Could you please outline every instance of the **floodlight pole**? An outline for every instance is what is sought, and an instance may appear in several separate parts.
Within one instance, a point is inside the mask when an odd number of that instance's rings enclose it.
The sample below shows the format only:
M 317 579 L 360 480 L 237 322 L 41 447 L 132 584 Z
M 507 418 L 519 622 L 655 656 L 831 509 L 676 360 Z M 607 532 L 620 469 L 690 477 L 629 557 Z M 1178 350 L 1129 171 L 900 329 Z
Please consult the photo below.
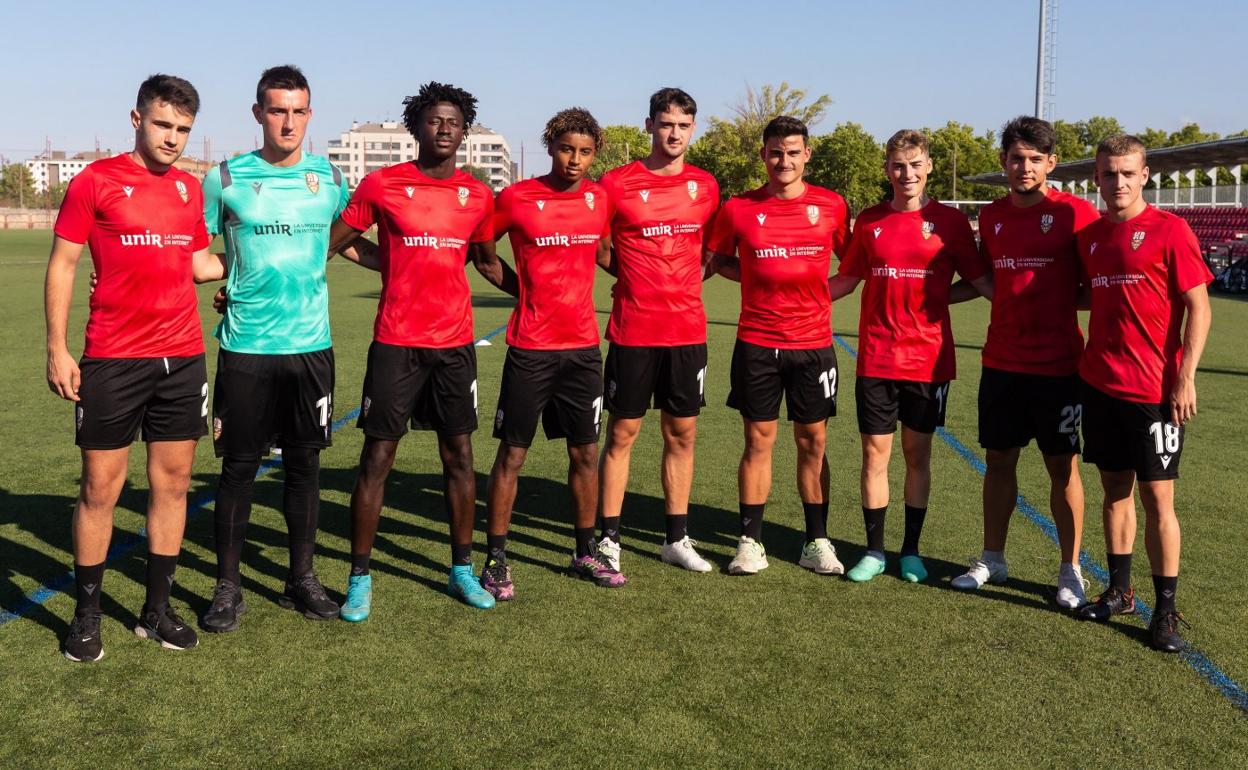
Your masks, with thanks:
M 1048 6 L 1047 0 L 1039 0 L 1039 14 L 1037 60 L 1036 79 L 1035 106 L 1034 115 L 1038 118 L 1044 119 L 1043 111 L 1045 87 L 1044 70 L 1045 59 L 1046 33 Z

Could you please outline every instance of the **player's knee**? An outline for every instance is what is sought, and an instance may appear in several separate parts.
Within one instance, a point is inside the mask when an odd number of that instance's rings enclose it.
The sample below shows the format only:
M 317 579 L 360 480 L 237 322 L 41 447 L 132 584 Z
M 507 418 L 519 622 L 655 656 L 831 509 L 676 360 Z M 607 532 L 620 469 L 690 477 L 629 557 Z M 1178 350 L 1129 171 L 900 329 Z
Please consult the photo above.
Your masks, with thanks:
M 640 420 L 612 420 L 608 427 L 608 444 L 610 449 L 629 450 L 640 433 Z
M 359 468 L 359 475 L 364 483 L 381 483 L 394 464 L 397 442 L 377 442 L 367 441 L 361 453 Z

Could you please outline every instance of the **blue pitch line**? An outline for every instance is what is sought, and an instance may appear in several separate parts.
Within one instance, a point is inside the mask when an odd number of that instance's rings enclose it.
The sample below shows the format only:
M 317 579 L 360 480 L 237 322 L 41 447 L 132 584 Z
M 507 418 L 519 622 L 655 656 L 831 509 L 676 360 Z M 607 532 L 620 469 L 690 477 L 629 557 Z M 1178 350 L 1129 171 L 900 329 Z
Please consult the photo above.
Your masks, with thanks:
M 1188 665 L 1240 710 L 1248 711 L 1248 692 L 1214 664 L 1212 660 L 1189 644 L 1179 655 Z M 1016 499 L 1018 510 L 1023 514 L 1056 544 L 1060 544 L 1056 524 L 1020 494 Z M 982 476 L 987 472 L 984 461 L 953 434 L 942 427 L 937 427 L 936 434 Z M 1109 585 L 1109 573 L 1085 551 L 1081 550 L 1079 556 L 1081 567 L 1103 585 Z M 1136 611 L 1146 625 L 1152 621 L 1153 609 L 1137 597 L 1135 601 Z M 834 335 L 835 341 L 854 358 L 857 359 L 857 351 L 838 335 Z
M 71 570 L 46 581 L 29 593 L 11 609 L 0 611 L 0 627 L 20 618 L 64 591 L 73 584 L 74 574 Z M 128 555 L 146 541 L 146 529 L 142 526 L 136 533 L 129 535 L 120 541 L 112 543 L 106 557 L 107 563 Z M 215 491 L 201 493 L 188 507 L 187 519 L 200 514 L 215 502 Z M 258 479 L 282 465 L 281 459 L 272 458 L 262 461 L 254 478 Z M 360 409 L 357 407 L 331 425 L 331 433 L 335 433 L 358 416 Z M 489 340 L 506 330 L 506 325 L 502 325 L 476 341 Z

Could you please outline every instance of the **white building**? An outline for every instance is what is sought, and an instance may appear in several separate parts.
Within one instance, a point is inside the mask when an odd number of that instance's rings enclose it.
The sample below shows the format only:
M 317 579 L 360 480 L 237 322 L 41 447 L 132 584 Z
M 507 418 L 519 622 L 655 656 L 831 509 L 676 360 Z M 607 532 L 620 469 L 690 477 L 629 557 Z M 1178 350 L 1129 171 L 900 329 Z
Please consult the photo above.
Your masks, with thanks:
M 49 157 L 38 157 L 25 160 L 24 163 L 31 177 L 36 194 L 40 194 L 61 184 L 66 184 L 92 162 L 100 157 L 107 157 L 107 154 L 95 153 L 79 153 L 72 158 L 66 158 L 65 151 L 52 151 Z
M 398 121 L 388 121 L 379 123 L 354 123 L 350 130 L 341 134 L 339 139 L 329 141 L 327 157 L 343 171 L 351 187 L 355 188 L 366 174 L 390 165 L 415 160 L 418 150 L 415 140 Z M 457 155 L 457 166 L 471 165 L 483 169 L 489 174 L 491 186 L 496 192 L 512 183 L 513 179 L 509 145 L 503 136 L 483 126 L 474 125 L 469 130 Z

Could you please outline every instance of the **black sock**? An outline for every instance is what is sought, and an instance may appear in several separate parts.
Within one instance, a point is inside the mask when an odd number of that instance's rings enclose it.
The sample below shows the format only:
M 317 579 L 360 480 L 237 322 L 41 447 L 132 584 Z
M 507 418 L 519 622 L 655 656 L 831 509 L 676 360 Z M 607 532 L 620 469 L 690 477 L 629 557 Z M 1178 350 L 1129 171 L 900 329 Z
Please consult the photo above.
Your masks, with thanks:
M 160 555 L 149 553 L 147 565 L 146 598 L 144 608 L 148 610 L 161 611 L 168 605 L 170 594 L 179 555 Z
M 826 527 L 827 516 L 829 504 L 825 501 L 812 503 L 806 502 L 802 503 L 805 522 L 806 539 L 808 542 L 817 539 L 828 537 Z
M 687 537 L 687 514 L 669 514 L 665 516 L 666 538 L 665 542 L 668 544 L 673 544 L 681 541 Z
M 76 591 L 76 608 L 75 613 L 79 615 L 96 614 L 100 613 L 100 599 L 102 592 L 102 581 L 105 569 L 105 561 L 96 565 L 88 566 L 75 563 L 74 568 Z
M 602 538 L 608 538 L 618 544 L 620 541 L 620 516 L 614 516 L 612 517 L 602 517 Z
M 1107 553 L 1107 561 L 1110 577 L 1110 586 L 1119 588 L 1124 593 L 1131 588 L 1131 564 L 1132 554 L 1117 554 Z
M 919 507 L 905 504 L 904 536 L 901 555 L 919 555 L 919 543 L 927 511 L 927 507 Z
M 867 547 L 869 551 L 884 552 L 884 528 L 887 506 L 875 508 L 862 507 L 867 541 Z
M 1166 576 L 1152 575 L 1155 592 L 1155 614 L 1176 611 L 1175 596 L 1177 590 L 1178 576 Z
M 356 576 L 366 575 L 370 574 L 370 553 L 363 554 L 351 554 L 351 565 L 350 576 Z
M 575 527 L 576 558 L 588 556 L 593 552 L 594 529 L 592 526 L 587 528 Z
M 319 515 L 319 450 L 294 447 L 283 449 L 284 484 L 283 509 L 288 531 L 290 575 L 292 579 L 311 574 L 313 570 L 313 560 Z
M 465 544 L 452 544 L 451 550 L 452 556 L 452 565 L 459 566 L 472 564 L 472 542 Z
M 222 470 L 219 477 L 214 516 L 217 560 L 217 579 L 240 583 L 240 562 L 252 506 L 252 487 L 259 465 L 259 460 L 242 460 L 228 457 L 223 460 Z
M 749 537 L 756 541 L 761 541 L 762 526 L 765 508 L 765 504 L 751 504 L 739 503 L 739 507 L 741 522 L 741 536 Z
M 506 564 L 506 547 L 507 535 L 499 535 L 487 534 L 487 548 L 488 550 L 487 563 L 496 561 L 501 564 Z

